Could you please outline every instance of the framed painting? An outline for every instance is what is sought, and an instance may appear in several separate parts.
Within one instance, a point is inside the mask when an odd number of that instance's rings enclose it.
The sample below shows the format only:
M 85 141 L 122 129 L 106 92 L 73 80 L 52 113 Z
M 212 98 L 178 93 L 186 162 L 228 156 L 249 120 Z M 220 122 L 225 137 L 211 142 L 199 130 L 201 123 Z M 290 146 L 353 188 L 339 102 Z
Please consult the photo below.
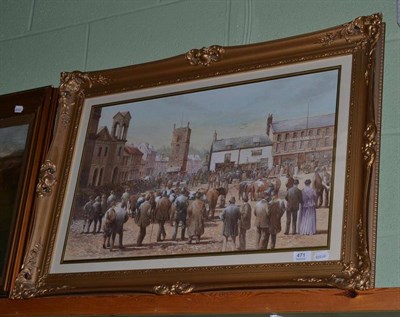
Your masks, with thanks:
M 49 146 L 51 131 L 55 117 L 56 101 L 56 89 L 49 87 L 37 89 L 0 96 L 0 141 L 1 145 L 0 158 L 0 275 L 1 296 L 7 296 L 14 279 L 19 271 L 25 247 L 25 241 L 29 234 L 32 208 L 34 203 L 34 193 L 40 165 Z
M 195 291 L 272 287 L 337 287 L 347 289 L 365 289 L 373 286 L 376 209 L 384 25 L 380 13 L 356 19 L 338 27 L 276 41 L 235 47 L 214 46 L 194 50 L 169 59 L 115 69 L 83 73 L 79 71 L 61 74 L 58 127 L 38 184 L 42 197 L 37 205 L 36 224 L 25 261 L 13 292 L 14 299 L 53 294 L 124 291 L 182 294 Z

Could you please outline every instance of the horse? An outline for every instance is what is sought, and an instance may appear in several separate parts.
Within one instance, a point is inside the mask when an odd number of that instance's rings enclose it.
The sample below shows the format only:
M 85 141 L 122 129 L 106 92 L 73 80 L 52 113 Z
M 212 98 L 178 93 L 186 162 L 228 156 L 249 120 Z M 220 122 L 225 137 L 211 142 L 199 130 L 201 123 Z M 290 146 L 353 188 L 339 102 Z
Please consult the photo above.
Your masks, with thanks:
M 265 191 L 268 189 L 268 184 L 266 181 L 259 179 L 258 180 L 253 182 L 250 187 L 249 193 L 251 193 L 251 197 L 248 197 L 253 201 L 260 199 Z
M 239 183 L 239 200 L 243 200 L 244 197 L 247 197 L 248 199 L 249 193 L 249 192 L 252 182 L 250 181 L 243 181 Z
M 225 188 L 221 187 L 217 187 L 219 188 L 215 188 L 209 189 L 206 193 L 206 198 L 208 203 L 209 209 L 208 208 L 207 218 L 210 218 L 210 212 L 211 214 L 211 219 L 215 218 L 214 217 L 215 211 L 217 205 L 218 197 L 221 195 L 226 195 L 226 191 Z

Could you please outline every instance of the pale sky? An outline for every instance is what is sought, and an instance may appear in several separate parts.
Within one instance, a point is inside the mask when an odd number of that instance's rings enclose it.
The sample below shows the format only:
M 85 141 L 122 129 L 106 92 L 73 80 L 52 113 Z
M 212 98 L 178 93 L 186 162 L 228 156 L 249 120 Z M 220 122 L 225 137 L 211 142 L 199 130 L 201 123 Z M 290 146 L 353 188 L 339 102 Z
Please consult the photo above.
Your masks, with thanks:
M 132 117 L 128 132 L 128 144 L 134 143 L 147 142 L 158 148 L 164 145 L 170 146 L 174 122 L 177 127 L 186 126 L 189 120 L 192 129 L 191 146 L 200 149 L 209 149 L 213 138 L 214 130 L 218 132 L 218 138 L 225 138 L 265 133 L 267 114 L 272 113 L 275 121 L 296 118 L 306 117 L 309 109 L 309 116 L 321 115 L 336 112 L 336 108 L 338 77 L 338 70 L 329 70 L 303 75 L 299 75 L 230 87 L 209 90 L 143 101 L 134 102 L 127 104 L 102 107 L 102 114 L 99 127 L 106 126 L 111 132 L 112 118 L 117 112 L 129 111 Z

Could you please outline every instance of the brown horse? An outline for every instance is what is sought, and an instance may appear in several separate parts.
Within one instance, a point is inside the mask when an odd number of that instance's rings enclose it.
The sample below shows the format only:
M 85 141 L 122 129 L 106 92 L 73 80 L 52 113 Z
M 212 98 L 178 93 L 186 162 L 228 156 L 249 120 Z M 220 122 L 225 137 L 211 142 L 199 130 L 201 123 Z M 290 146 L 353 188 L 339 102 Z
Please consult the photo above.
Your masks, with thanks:
M 222 187 L 218 187 L 220 188 L 215 188 L 209 189 L 206 193 L 206 199 L 208 203 L 209 207 L 207 215 L 207 218 L 210 218 L 210 212 L 211 214 L 211 219 L 215 218 L 214 217 L 215 211 L 217 205 L 218 197 L 221 195 L 226 195 L 226 190 Z
M 249 192 L 250 196 L 249 198 L 254 201 L 259 199 L 266 198 L 265 196 L 271 196 L 272 192 L 273 191 L 278 194 L 281 187 L 282 183 L 279 177 L 271 177 L 267 179 L 261 179 L 256 181 L 251 184 L 250 190 Z
M 251 187 L 252 182 L 250 181 L 243 181 L 239 183 L 239 200 L 243 200 L 244 197 L 248 198 L 249 194 L 249 191 Z
M 251 185 L 249 192 L 250 195 L 249 199 L 251 199 L 253 201 L 260 199 L 261 199 L 264 194 L 264 193 L 268 188 L 269 185 L 267 181 L 260 179 L 258 180 L 253 182 Z

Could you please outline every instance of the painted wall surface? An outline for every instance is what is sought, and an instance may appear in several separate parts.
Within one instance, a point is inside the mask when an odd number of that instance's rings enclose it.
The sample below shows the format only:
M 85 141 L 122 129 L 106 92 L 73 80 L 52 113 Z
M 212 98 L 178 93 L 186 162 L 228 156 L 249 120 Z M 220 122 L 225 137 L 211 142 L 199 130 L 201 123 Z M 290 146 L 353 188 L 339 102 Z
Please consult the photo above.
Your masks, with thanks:
M 230 162 L 238 162 L 240 151 L 241 150 L 230 150 L 232 151 L 227 151 L 215 152 L 211 154 L 210 165 L 209 169 L 214 172 L 216 168 L 216 164 L 220 163 L 224 163 L 226 154 L 231 155 L 230 160 Z
M 105 69 L 151 61 L 184 53 L 191 49 L 216 44 L 227 46 L 246 44 L 276 39 L 314 31 L 348 22 L 359 16 L 382 12 L 387 26 L 386 36 L 380 179 L 377 238 L 377 260 L 376 287 L 400 286 L 400 209 L 398 199 L 400 191 L 400 123 L 400 28 L 396 22 L 396 0 L 176 0 L 0 0 L 0 94 L 10 93 L 51 84 L 58 87 L 60 72 L 77 70 L 86 71 Z
M 271 150 L 272 146 L 267 146 L 263 147 L 260 147 L 247 149 L 243 149 L 240 151 L 240 155 L 239 164 L 256 163 L 263 162 L 264 160 L 264 164 L 271 168 L 273 159 L 272 158 L 272 152 Z M 255 156 L 254 151 L 260 151 Z M 265 164 L 267 161 L 269 163 Z

